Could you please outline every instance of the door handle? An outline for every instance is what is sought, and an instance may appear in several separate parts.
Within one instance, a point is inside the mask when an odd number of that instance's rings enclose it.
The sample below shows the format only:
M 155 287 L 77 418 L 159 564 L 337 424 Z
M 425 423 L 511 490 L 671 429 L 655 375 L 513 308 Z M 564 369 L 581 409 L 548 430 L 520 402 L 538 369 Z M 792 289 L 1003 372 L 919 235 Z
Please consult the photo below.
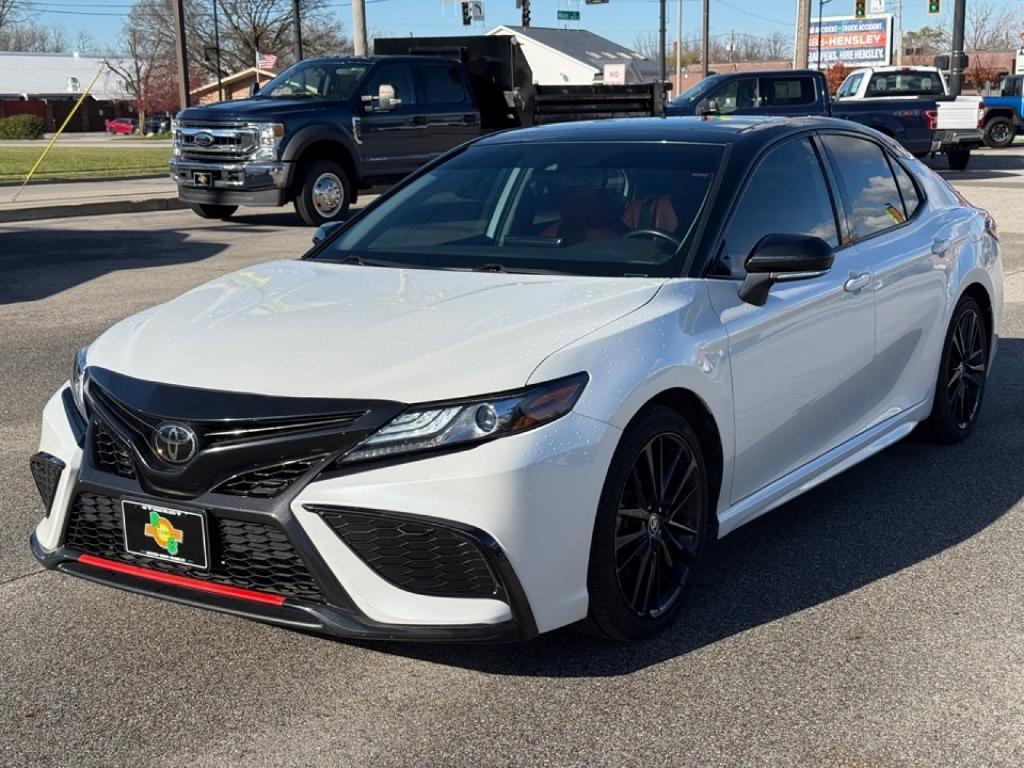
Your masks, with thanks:
M 931 250 L 934 255 L 941 257 L 946 257 L 952 245 L 952 239 L 935 238 L 932 242 Z
M 851 293 L 857 293 L 868 286 L 874 278 L 870 272 L 859 273 L 855 272 L 851 272 L 849 278 L 844 284 L 844 291 Z

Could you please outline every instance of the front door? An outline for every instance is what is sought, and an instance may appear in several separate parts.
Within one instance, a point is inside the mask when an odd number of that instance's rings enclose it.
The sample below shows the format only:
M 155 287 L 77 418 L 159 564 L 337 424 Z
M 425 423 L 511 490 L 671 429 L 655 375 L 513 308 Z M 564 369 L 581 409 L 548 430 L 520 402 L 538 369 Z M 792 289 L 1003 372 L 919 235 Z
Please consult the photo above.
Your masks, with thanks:
M 371 177 L 406 175 L 424 163 L 431 155 L 427 137 L 427 119 L 421 108 L 413 70 L 408 64 L 393 63 L 379 66 L 367 79 L 362 90 L 363 115 L 355 117 L 354 131 L 361 146 L 364 176 Z M 380 85 L 392 85 L 401 105 L 389 110 L 381 110 L 377 98 Z
M 869 272 L 856 248 L 840 248 L 838 221 L 817 148 L 808 136 L 773 147 L 756 166 L 730 218 L 708 286 L 712 305 L 728 333 L 734 400 L 736 450 L 731 502 L 735 503 L 853 437 L 868 426 L 868 404 L 873 398 L 870 372 L 875 350 L 875 315 Z M 745 303 L 737 296 L 745 259 L 759 239 L 769 234 L 808 234 L 820 237 L 838 249 L 832 270 L 822 277 L 774 285 L 764 307 Z
M 480 117 L 462 73 L 462 68 L 452 62 L 443 61 L 418 64 L 416 70 L 419 76 L 423 98 L 423 111 L 427 121 L 426 143 L 430 154 L 436 156 L 478 136 L 480 132 Z
M 766 115 L 765 101 L 761 92 L 761 83 L 759 77 L 744 77 L 730 80 L 710 93 L 707 98 L 717 101 L 718 113 L 722 115 Z

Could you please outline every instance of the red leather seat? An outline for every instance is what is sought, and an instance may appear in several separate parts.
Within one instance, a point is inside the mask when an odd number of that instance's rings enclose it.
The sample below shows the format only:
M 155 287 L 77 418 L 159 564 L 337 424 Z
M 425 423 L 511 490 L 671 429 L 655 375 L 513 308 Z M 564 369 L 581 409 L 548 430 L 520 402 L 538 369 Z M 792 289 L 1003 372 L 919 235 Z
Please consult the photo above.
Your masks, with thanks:
M 561 238 L 569 244 L 592 241 L 614 239 L 620 237 L 627 231 L 627 227 L 621 220 L 620 210 L 606 190 L 583 188 L 562 190 L 559 201 L 560 220 L 542 231 L 540 236 Z
M 671 233 L 676 232 L 679 224 L 678 217 L 670 194 L 650 195 L 636 200 L 628 206 L 622 217 L 622 221 L 630 230 L 651 229 L 656 229 Z

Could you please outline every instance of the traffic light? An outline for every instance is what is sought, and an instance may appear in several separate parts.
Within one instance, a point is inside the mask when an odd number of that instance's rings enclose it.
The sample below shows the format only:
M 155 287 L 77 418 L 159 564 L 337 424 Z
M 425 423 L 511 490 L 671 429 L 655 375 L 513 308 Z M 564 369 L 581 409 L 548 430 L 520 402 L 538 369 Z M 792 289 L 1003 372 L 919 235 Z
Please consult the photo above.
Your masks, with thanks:
M 855 0 L 855 17 L 859 19 L 860 18 L 866 18 L 866 0 Z
M 464 26 L 471 26 L 472 20 L 470 4 L 469 0 L 462 0 L 461 4 L 462 22 Z
M 929 0 L 928 5 L 928 14 L 936 15 L 941 13 L 941 0 Z
M 531 16 L 530 4 L 530 0 L 522 0 L 522 26 L 525 28 L 530 26 Z

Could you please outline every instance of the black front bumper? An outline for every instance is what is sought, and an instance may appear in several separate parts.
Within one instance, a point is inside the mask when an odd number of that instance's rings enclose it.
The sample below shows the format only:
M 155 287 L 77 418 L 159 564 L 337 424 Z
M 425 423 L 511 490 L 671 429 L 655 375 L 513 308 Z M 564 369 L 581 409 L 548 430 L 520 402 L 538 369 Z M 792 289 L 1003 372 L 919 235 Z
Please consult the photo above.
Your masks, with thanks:
M 398 625 L 376 622 L 356 610 L 344 610 L 323 604 L 294 598 L 286 598 L 278 604 L 204 591 L 207 583 L 196 581 L 195 585 L 171 584 L 156 580 L 159 572 L 154 572 L 152 577 L 123 572 L 117 563 L 110 561 L 110 566 L 101 565 L 89 556 L 83 563 L 81 553 L 62 548 L 50 551 L 43 548 L 33 534 L 30 538 L 31 552 L 44 567 L 101 584 L 186 605 L 213 610 L 252 620 L 344 639 L 437 642 L 497 643 L 527 639 L 537 633 L 535 628 L 526 630 L 516 619 L 494 624 L 456 625 Z
M 239 205 L 273 207 L 284 205 L 289 201 L 294 164 L 283 162 L 214 162 L 175 157 L 169 163 L 170 176 L 177 183 L 180 200 L 190 203 L 216 205 Z M 197 174 L 210 177 L 212 186 L 198 186 L 195 182 Z

